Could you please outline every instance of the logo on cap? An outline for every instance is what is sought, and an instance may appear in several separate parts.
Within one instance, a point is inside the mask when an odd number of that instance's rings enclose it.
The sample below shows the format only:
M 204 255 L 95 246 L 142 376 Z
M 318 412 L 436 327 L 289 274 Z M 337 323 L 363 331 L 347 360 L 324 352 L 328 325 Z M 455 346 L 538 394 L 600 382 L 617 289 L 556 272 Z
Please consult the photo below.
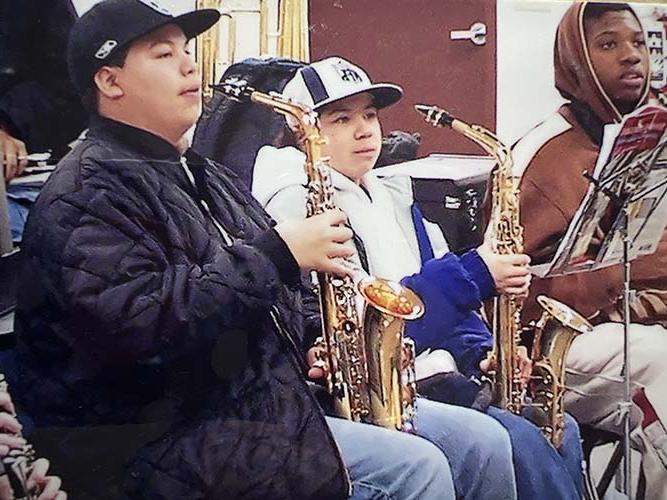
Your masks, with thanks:
M 339 75 L 341 79 L 346 82 L 357 83 L 361 83 L 363 80 L 361 76 L 357 70 L 353 66 L 349 65 L 346 61 L 340 59 L 335 62 L 335 68 Z
M 111 52 L 119 43 L 115 40 L 106 40 L 100 47 L 95 54 L 95 58 L 103 60 L 108 57 Z
M 358 72 L 350 68 L 340 70 L 341 78 L 344 81 L 358 83 L 362 82 L 362 79 Z
M 172 15 L 170 11 L 166 8 L 163 6 L 152 0 L 138 0 L 142 3 L 163 14 L 168 15 Z

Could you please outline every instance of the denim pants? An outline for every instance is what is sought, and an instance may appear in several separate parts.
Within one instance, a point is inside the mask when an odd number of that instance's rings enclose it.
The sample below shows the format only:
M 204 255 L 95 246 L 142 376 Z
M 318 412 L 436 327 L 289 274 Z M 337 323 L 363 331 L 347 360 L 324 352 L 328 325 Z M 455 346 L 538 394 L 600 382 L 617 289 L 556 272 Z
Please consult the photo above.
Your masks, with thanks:
M 354 499 L 455 499 L 509 500 L 517 498 L 509 436 L 502 426 L 492 418 L 471 409 L 418 399 L 415 421 L 416 434 L 424 439 L 407 434 L 328 417 L 327 421 L 337 442 L 352 479 Z
M 20 243 L 22 239 L 23 233 L 30 207 L 33 205 L 41 189 L 42 184 L 9 184 L 7 187 L 7 193 L 8 213 L 12 237 L 12 241 L 16 243 Z
M 513 450 L 513 460 L 517 483 L 518 496 L 520 500 L 530 500 L 538 498 L 542 500 L 580 500 L 583 485 L 582 466 L 583 456 L 577 422 L 570 416 L 565 414 L 565 431 L 563 440 L 558 451 L 547 441 L 537 427 L 524 418 L 491 406 L 487 413 L 505 427 L 509 434 Z

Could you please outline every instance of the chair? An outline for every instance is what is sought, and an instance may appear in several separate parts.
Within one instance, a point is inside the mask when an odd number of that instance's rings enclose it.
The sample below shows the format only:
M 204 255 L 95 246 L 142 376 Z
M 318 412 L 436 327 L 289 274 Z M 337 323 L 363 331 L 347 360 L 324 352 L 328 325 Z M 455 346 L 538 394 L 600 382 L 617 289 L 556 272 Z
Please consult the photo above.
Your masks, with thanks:
M 18 248 L 8 253 L 0 255 L 0 372 L 4 372 L 10 382 L 14 379 L 16 370 L 14 346 L 15 342 L 13 330 L 13 321 L 14 311 L 16 304 L 16 294 L 18 287 L 18 273 L 20 266 L 20 252 Z
M 615 443 L 612 454 L 597 484 L 593 486 L 595 493 L 598 498 L 602 499 L 606 493 L 612 480 L 622 462 L 624 451 L 624 445 L 622 436 L 614 433 L 598 429 L 585 424 L 580 426 L 582 441 L 583 455 L 586 462 L 588 480 L 591 480 L 590 467 L 592 451 L 595 447 L 611 443 Z M 643 471 L 640 469 L 635 500 L 644 500 L 646 487 L 646 480 Z
M 11 232 L 9 220 L 9 215 L 5 185 L 4 180 L 0 178 L 0 256 L 12 251 L 13 245 L 12 246 Z M 0 173 L 2 170 L 2 166 L 0 163 Z

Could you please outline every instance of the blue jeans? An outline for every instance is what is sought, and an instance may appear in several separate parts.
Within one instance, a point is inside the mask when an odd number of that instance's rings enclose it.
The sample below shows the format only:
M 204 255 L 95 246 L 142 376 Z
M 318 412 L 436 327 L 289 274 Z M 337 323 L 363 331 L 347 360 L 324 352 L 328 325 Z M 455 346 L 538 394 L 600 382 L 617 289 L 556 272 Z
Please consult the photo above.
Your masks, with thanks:
M 426 440 L 406 434 L 333 418 L 327 419 L 352 478 L 354 499 L 409 499 L 449 499 L 458 498 L 487 500 L 511 500 L 517 498 L 510 440 L 502 426 L 484 414 L 465 408 L 419 399 L 415 421 L 416 433 Z
M 537 427 L 524 418 L 494 407 L 489 407 L 488 414 L 502 424 L 509 434 L 513 449 L 514 465 L 517 481 L 518 497 L 522 500 L 542 499 L 547 500 L 577 500 L 581 498 L 583 480 L 582 473 L 582 462 L 583 458 L 577 422 L 570 416 L 565 414 L 565 434 L 560 447 L 557 451 L 544 437 Z
M 23 233 L 30 207 L 33 205 L 41 189 L 42 184 L 9 184 L 7 187 L 7 193 L 8 213 L 12 237 L 12 241 L 16 243 L 20 243 L 22 239 Z
M 455 498 L 451 472 L 446 458 L 438 448 L 424 439 L 408 434 L 371 425 L 330 417 L 325 418 L 340 449 L 343 460 L 349 472 L 352 485 L 352 500 L 435 499 L 452 500 Z
M 417 412 L 415 420 L 416 433 L 438 446 L 448 459 L 453 476 L 457 497 L 469 500 L 511 500 L 517 498 L 516 483 L 512 461 L 512 449 L 508 433 L 492 418 L 473 409 L 431 401 L 419 398 L 417 404 Z

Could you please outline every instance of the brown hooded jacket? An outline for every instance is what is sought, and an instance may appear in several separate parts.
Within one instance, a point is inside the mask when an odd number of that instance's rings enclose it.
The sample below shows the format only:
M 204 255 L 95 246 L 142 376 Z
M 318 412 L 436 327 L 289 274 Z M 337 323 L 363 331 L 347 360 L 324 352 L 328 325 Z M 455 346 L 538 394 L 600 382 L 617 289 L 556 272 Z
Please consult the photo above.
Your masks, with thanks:
M 532 257 L 534 263 L 544 262 L 553 255 L 588 188 L 588 180 L 581 174 L 585 171 L 592 173 L 600 147 L 603 125 L 621 121 L 622 115 L 603 88 L 595 73 L 586 45 L 583 15 L 587 2 L 573 4 L 565 14 L 558 27 L 554 57 L 556 87 L 569 102 L 561 107 L 558 112 L 532 130 L 516 144 L 513 150 L 515 175 L 521 175 L 520 194 L 521 221 L 524 228 L 525 251 Z M 569 305 L 586 316 L 602 320 L 610 318 L 617 319 L 618 300 L 622 292 L 622 266 L 614 266 L 605 269 L 549 279 L 533 279 L 530 298 L 524 304 L 524 319 L 534 319 L 540 313 L 534 298 L 540 294 L 546 294 Z M 656 254 L 636 260 L 632 266 L 632 286 L 641 290 L 651 288 L 659 290 L 649 293 L 645 292 L 644 307 L 636 307 L 634 319 L 649 322 L 657 321 L 666 312 L 661 295 L 667 298 L 667 240 L 664 236 L 661 246 Z M 648 91 L 648 80 L 638 105 L 646 102 Z

